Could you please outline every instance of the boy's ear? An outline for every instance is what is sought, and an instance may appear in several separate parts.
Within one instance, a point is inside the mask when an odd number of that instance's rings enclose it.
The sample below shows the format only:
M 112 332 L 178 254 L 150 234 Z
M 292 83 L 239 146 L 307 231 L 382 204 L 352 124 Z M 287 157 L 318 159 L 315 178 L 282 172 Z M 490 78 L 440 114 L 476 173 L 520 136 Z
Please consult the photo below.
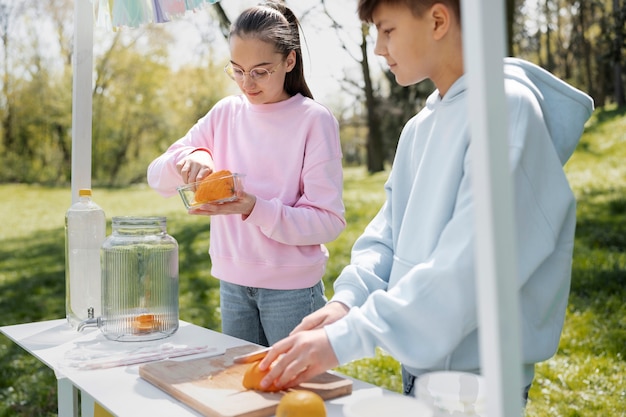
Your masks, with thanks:
M 430 14 L 433 24 L 433 36 L 436 40 L 440 40 L 448 31 L 452 23 L 451 18 L 450 10 L 446 6 L 441 3 L 435 3 L 430 10 Z

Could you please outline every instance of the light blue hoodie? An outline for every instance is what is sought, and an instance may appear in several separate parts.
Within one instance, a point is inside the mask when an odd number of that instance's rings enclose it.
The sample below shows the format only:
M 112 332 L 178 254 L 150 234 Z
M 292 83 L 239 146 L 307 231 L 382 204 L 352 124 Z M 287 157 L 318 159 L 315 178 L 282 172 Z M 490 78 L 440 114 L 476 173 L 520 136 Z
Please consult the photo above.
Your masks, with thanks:
M 336 280 L 334 300 L 351 307 L 347 317 L 324 328 L 341 365 L 359 358 L 375 355 L 375 347 L 381 347 L 395 357 L 414 375 L 435 370 L 456 370 L 480 372 L 474 255 L 475 251 L 474 200 L 471 183 L 471 145 L 468 122 L 467 80 L 465 75 L 456 81 L 442 99 L 437 90 L 428 98 L 425 108 L 407 123 L 401 135 L 391 174 L 385 185 L 386 202 L 353 246 L 351 262 Z M 593 108 L 591 98 L 531 63 L 508 57 L 504 64 L 506 94 L 508 106 L 510 166 L 515 198 L 516 239 L 523 350 L 524 383 L 532 383 L 535 363 L 551 357 L 558 347 L 569 294 L 575 225 L 575 200 L 562 167 L 574 151 Z

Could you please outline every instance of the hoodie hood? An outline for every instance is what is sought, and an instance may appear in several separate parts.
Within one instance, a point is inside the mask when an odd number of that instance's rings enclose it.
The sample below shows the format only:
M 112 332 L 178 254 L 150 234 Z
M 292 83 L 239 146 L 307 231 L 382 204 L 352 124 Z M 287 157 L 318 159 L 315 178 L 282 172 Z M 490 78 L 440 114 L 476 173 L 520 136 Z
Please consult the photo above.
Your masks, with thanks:
M 540 104 L 551 139 L 563 166 L 576 148 L 584 129 L 584 125 L 591 115 L 594 109 L 594 104 L 592 98 L 583 92 L 571 86 L 540 67 L 527 61 L 515 58 L 504 58 L 504 78 L 517 81 L 528 87 L 533 92 Z

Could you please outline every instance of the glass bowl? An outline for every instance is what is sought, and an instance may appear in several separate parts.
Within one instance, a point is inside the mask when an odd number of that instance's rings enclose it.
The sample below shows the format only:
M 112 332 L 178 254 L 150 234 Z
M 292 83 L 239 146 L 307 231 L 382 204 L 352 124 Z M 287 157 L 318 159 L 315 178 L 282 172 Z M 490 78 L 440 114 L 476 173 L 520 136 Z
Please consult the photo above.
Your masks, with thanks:
M 237 199 L 237 194 L 243 190 L 243 174 L 235 173 L 219 176 L 215 176 L 196 182 L 177 187 L 177 189 L 186 208 L 189 209 L 198 207 L 208 203 L 217 204 L 233 201 Z

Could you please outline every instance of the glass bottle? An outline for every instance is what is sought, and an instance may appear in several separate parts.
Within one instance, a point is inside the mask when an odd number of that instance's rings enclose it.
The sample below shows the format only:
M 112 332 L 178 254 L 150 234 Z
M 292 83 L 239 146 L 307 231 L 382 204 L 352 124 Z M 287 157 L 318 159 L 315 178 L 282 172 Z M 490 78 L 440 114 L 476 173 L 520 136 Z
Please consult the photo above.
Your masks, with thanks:
M 104 211 L 92 199 L 92 189 L 79 189 L 79 200 L 68 209 L 65 216 L 65 239 L 66 303 L 66 316 L 69 323 L 72 327 L 76 327 L 80 322 L 88 318 L 89 310 L 98 315 L 101 314 L 101 283 L 100 248 L 106 237 L 106 219 Z
M 178 291 L 179 287 L 178 258 L 178 242 L 166 232 L 166 217 L 112 217 L 112 233 L 103 243 L 101 251 L 102 273 L 102 314 L 97 325 L 108 339 L 120 341 L 139 341 L 160 339 L 172 335 L 178 329 L 179 317 Z

